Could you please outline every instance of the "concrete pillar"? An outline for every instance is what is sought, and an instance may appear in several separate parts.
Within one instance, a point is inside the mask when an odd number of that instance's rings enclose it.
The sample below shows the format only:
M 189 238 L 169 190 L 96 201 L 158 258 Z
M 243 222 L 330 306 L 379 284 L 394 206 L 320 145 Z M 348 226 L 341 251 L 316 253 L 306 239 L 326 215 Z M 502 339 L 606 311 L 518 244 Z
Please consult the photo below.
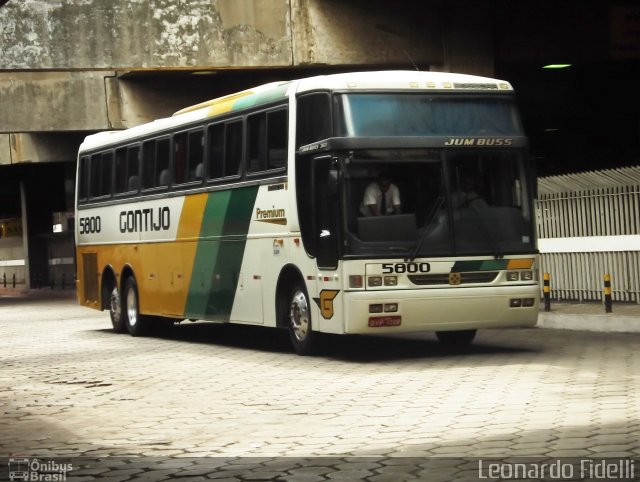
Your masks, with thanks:
M 25 263 L 24 270 L 25 288 L 30 290 L 31 286 L 30 268 L 29 257 L 29 241 L 27 225 L 28 227 L 28 215 L 25 184 L 24 181 L 20 181 L 20 190 L 21 212 L 22 224 L 23 228 L 22 233 L 22 239 L 24 258 Z

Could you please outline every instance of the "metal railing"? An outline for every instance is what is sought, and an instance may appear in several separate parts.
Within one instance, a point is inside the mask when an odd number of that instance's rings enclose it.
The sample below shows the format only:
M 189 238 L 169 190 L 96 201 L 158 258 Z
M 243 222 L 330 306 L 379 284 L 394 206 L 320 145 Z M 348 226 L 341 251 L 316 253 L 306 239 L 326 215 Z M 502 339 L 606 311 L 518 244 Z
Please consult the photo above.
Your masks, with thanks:
M 537 224 L 541 252 L 540 277 L 549 272 L 551 298 L 559 300 L 590 301 L 603 299 L 602 280 L 605 274 L 611 274 L 611 294 L 614 301 L 633 302 L 640 303 L 640 167 L 625 168 L 542 178 L 538 181 L 539 196 L 536 202 Z

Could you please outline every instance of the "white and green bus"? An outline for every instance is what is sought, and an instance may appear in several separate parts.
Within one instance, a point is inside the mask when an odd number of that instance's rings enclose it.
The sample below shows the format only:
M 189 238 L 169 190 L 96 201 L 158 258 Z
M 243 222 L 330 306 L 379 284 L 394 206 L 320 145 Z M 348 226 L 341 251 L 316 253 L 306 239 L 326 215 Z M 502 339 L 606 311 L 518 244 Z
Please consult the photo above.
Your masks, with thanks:
M 511 84 L 502 80 L 457 74 L 408 71 L 385 71 L 336 74 L 269 84 L 187 108 L 167 118 L 125 130 L 89 135 L 79 149 L 76 202 L 77 288 L 79 304 L 109 312 L 114 330 L 140 336 L 155 326 L 188 319 L 260 325 L 288 329 L 294 349 L 302 355 L 313 352 L 321 334 L 381 334 L 432 331 L 445 343 L 460 345 L 471 343 L 478 329 L 531 326 L 537 321 L 539 297 L 533 203 L 535 182 Z M 374 216 L 362 209 L 365 190 L 385 171 L 395 187 L 400 206 L 394 214 Z

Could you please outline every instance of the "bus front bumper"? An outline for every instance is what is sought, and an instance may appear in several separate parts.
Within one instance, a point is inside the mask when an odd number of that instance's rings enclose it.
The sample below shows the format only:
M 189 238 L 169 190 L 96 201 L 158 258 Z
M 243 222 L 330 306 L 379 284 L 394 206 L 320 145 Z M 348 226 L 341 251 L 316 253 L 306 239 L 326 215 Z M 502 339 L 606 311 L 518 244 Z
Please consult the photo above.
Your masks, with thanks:
M 536 325 L 539 309 L 539 287 L 535 285 L 519 285 L 515 286 L 469 287 L 420 290 L 366 291 L 353 291 L 344 293 L 345 318 L 345 333 L 359 334 L 392 333 L 426 331 L 441 331 L 513 327 L 527 327 Z M 398 311 L 392 311 L 396 303 Z

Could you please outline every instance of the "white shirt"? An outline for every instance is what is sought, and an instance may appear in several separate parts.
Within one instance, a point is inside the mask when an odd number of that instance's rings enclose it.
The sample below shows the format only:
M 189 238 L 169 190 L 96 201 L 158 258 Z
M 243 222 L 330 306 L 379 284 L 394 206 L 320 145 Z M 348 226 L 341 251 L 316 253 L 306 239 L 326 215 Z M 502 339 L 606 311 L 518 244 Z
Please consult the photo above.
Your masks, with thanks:
M 360 212 L 365 216 L 371 216 L 372 214 L 368 206 L 372 205 L 376 205 L 379 213 L 383 194 L 383 193 L 377 181 L 367 185 L 360 208 Z M 394 206 L 401 206 L 399 190 L 395 184 L 391 184 L 384 195 L 386 196 L 386 214 L 390 214 L 394 213 Z

